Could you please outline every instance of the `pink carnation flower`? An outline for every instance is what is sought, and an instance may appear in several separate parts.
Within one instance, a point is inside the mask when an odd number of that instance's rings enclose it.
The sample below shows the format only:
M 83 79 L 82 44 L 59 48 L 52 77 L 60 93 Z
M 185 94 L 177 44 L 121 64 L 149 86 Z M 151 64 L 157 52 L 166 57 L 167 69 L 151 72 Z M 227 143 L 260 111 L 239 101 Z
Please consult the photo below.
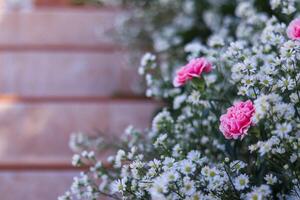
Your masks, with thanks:
M 198 77 L 197 78 L 201 76 L 202 72 L 206 72 L 207 73 L 211 71 L 212 69 L 212 64 L 205 59 L 207 58 L 202 57 L 200 58 L 192 59 L 188 64 L 182 67 L 178 70 L 175 78 L 173 82 L 174 86 L 177 87 L 184 85 L 186 82 L 194 78 L 194 77 Z
M 220 126 L 219 128 L 221 132 L 222 132 L 226 139 L 237 139 L 241 136 L 241 139 L 246 135 L 248 130 L 253 123 L 252 122 L 252 118 L 255 113 L 255 109 L 253 103 L 249 100 L 245 102 L 240 102 L 236 103 L 231 107 L 227 109 L 227 113 L 221 116 L 220 119 Z
M 293 19 L 295 20 L 291 21 L 287 29 L 287 34 L 290 39 L 295 40 L 300 40 L 300 18 L 296 18 L 298 19 Z

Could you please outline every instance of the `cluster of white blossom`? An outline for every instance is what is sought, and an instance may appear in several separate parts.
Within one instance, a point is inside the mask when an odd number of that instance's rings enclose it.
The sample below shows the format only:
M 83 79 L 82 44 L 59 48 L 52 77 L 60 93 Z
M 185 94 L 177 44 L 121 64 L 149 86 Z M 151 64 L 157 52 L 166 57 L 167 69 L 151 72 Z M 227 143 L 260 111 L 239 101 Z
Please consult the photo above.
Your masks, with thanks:
M 291 14 L 295 12 L 296 10 L 297 12 L 296 3 L 300 3 L 296 1 L 298 0 L 270 0 L 270 4 L 272 9 L 274 10 L 276 9 L 280 9 L 282 13 L 287 14 Z
M 130 126 L 126 130 L 121 142 L 122 146 L 115 155 L 111 156 L 102 164 L 89 149 L 95 149 L 90 140 L 74 136 L 71 145 L 83 147 L 86 151 L 75 155 L 72 162 L 74 166 L 87 166 L 87 170 L 75 179 L 71 189 L 59 200 L 76 199 L 97 199 L 104 195 L 114 199 L 145 199 L 230 200 L 241 199 L 245 200 L 300 199 L 300 43 L 300 20 L 298 30 L 299 40 L 292 39 L 287 34 L 288 26 L 300 11 L 299 2 L 291 0 L 271 0 L 269 5 L 264 9 L 265 3 L 250 0 L 228 1 L 210 1 L 206 10 L 199 6 L 204 1 L 179 1 L 161 0 L 154 3 L 153 7 L 166 6 L 172 10 L 170 27 L 155 30 L 153 8 L 148 8 L 151 12 L 146 14 L 150 18 L 146 25 L 153 37 L 156 54 L 146 53 L 140 63 L 139 73 L 145 77 L 148 88 L 147 96 L 165 98 L 169 104 L 154 117 L 151 128 L 140 131 Z M 172 82 L 174 78 L 175 66 L 180 66 L 184 60 L 190 61 L 203 56 L 212 63 L 210 72 L 200 77 L 193 78 L 180 87 L 173 87 Z M 238 119 L 230 122 L 226 130 L 237 129 L 242 126 L 242 139 L 226 137 L 220 124 L 224 113 L 233 111 L 232 106 L 243 100 L 248 100 L 255 109 L 242 108 L 229 116 Z M 177 38 L 179 31 L 192 31 L 199 16 L 199 11 L 211 34 L 192 37 L 187 40 Z M 140 12 L 152 5 L 145 3 Z M 252 113 L 251 122 L 246 120 Z M 167 59 L 165 49 L 169 49 Z M 178 52 L 185 56 L 178 57 Z M 188 15 L 192 19 L 185 19 Z M 190 76 L 189 72 L 184 78 Z M 176 44 L 181 49 L 175 48 Z M 213 13 L 217 13 L 214 19 Z

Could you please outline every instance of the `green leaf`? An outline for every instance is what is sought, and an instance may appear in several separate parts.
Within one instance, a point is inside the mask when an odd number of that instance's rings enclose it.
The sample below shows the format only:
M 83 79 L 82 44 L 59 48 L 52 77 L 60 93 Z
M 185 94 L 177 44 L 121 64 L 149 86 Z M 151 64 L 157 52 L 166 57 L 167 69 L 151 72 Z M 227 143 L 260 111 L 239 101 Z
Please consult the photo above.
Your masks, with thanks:
M 204 79 L 200 77 L 201 78 L 193 78 L 192 80 L 192 84 L 193 88 L 197 90 L 201 93 L 203 93 L 205 90 L 206 84 L 205 86 L 205 81 Z

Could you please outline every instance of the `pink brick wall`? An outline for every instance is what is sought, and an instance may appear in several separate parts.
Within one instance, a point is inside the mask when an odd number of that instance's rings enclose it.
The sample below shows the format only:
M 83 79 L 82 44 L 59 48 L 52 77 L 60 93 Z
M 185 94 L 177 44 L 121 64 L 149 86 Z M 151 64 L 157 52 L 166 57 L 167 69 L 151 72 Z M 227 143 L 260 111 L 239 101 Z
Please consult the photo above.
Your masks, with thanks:
M 82 131 L 90 134 L 97 130 L 101 130 L 108 139 L 119 136 L 127 125 L 132 124 L 143 129 L 149 125 L 154 111 L 159 107 L 157 103 L 144 99 L 139 91 L 140 81 L 135 69 L 128 64 L 128 51 L 116 41 L 114 26 L 119 9 L 100 9 L 61 7 L 44 7 L 34 9 L 28 12 L 9 12 L 1 13 L 0 20 L 0 186 L 1 199 L 10 200 L 28 199 L 33 200 L 53 200 L 70 186 L 73 175 L 77 173 L 70 164 L 72 153 L 68 147 L 69 135 L 75 131 Z M 67 1 L 38 0 L 38 5 L 63 5 Z M 100 156 L 105 157 L 109 150 L 103 151 Z

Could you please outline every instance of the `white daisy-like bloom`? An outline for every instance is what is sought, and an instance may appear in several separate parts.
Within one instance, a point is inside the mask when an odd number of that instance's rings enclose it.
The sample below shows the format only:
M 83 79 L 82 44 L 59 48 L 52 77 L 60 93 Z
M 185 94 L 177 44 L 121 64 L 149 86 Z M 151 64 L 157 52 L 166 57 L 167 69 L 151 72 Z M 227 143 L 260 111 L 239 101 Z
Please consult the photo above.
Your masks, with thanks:
M 153 54 L 149 52 L 148 52 L 146 53 L 145 53 L 141 59 L 141 63 L 139 64 L 143 67 L 144 67 L 150 62 L 152 62 L 156 60 L 156 56 Z
M 180 163 L 179 169 L 180 171 L 181 172 L 186 175 L 188 175 L 192 173 L 196 170 L 196 167 L 194 163 L 191 162 L 193 161 L 187 160 L 182 160 Z
M 245 162 L 238 160 L 234 160 L 236 161 L 232 161 L 230 164 L 230 169 L 233 171 L 240 172 L 240 170 L 245 168 L 247 165 Z
M 298 158 L 297 154 L 295 153 L 293 153 L 290 157 L 290 159 L 289 159 L 291 163 L 295 163 Z
M 260 156 L 262 156 L 270 152 L 271 152 L 272 148 L 272 144 L 269 142 L 262 142 L 260 143 L 260 142 L 258 143 Z
M 248 148 L 250 152 L 251 153 L 252 153 L 258 149 L 258 145 L 254 144 L 255 145 L 250 145 Z
M 154 143 L 153 145 L 156 147 L 157 147 L 164 144 L 164 141 L 167 139 L 168 135 L 167 134 L 163 134 L 161 135 L 160 135 Z
M 254 74 L 257 70 L 257 62 L 255 57 L 249 57 L 251 58 L 246 58 L 243 62 L 242 66 L 243 66 L 241 70 L 245 73 L 247 73 Z
M 152 168 L 158 169 L 161 165 L 162 164 L 160 160 L 155 159 L 151 161 L 147 164 Z
M 189 43 L 184 47 L 184 51 L 187 53 L 189 53 L 189 59 L 195 58 L 199 56 L 199 54 L 203 51 L 204 47 L 200 42 L 196 41 L 194 42 Z
M 257 122 L 258 120 L 259 122 L 259 120 L 264 118 L 268 113 L 270 106 L 271 106 L 267 98 L 267 96 L 263 95 L 259 97 L 254 101 L 255 111 L 255 116 L 254 116 Z
M 177 110 L 178 109 L 180 108 L 182 104 L 186 101 L 187 97 L 185 94 L 181 94 L 183 95 L 176 96 L 174 99 L 173 104 L 173 109 Z
M 188 97 L 188 102 L 194 105 L 200 105 L 201 101 L 201 95 L 198 91 L 194 90 L 192 92 Z
M 237 56 L 238 59 L 242 54 L 242 52 L 246 47 L 246 43 L 247 42 L 243 41 L 237 40 L 239 41 L 231 42 L 226 52 L 225 53 L 225 57 L 233 57 Z
M 194 180 L 193 182 L 189 177 L 184 177 L 183 182 L 183 187 L 181 188 L 181 192 L 186 195 L 189 196 L 193 195 L 196 191 L 195 184 Z
M 278 71 L 275 67 L 274 64 L 275 66 L 274 62 L 273 64 L 267 64 L 261 67 L 261 72 L 266 75 L 274 75 L 278 73 Z
M 151 86 L 153 83 L 153 78 L 151 74 L 146 74 L 145 78 L 147 86 Z
M 197 192 L 193 194 L 187 199 L 190 200 L 203 200 L 201 199 L 205 200 L 209 200 L 210 198 L 200 192 Z M 213 200 L 213 199 L 214 198 L 210 199 Z
M 78 166 L 81 162 L 81 158 L 79 154 L 75 154 L 74 156 L 73 154 L 72 161 L 72 165 L 74 166 Z
M 163 168 L 165 171 L 172 168 L 174 166 L 175 160 L 175 159 L 170 157 L 166 157 L 163 162 Z
M 272 174 L 267 174 L 264 178 L 267 184 L 269 185 L 273 185 L 277 183 L 278 182 L 278 178 Z
M 171 116 L 170 112 L 166 111 L 168 110 L 164 110 L 162 111 L 155 116 L 152 122 L 152 130 L 157 133 L 161 131 L 166 131 L 161 129 L 164 129 L 165 127 L 166 126 L 174 123 L 174 121 L 172 117 Z
M 249 187 L 249 179 L 248 175 L 242 174 L 240 175 L 234 179 L 234 183 L 233 181 L 235 187 L 238 191 L 243 190 Z
M 212 172 L 212 170 L 208 173 L 210 173 L 210 177 L 208 178 L 208 182 L 207 189 L 210 191 L 215 191 L 219 192 L 222 191 L 222 188 L 227 188 L 226 183 L 228 183 L 228 177 L 226 176 L 222 176 L 225 175 L 221 173 L 213 170 Z M 217 174 L 217 175 L 215 174 L 216 172 Z
M 162 176 L 168 180 L 168 182 L 174 182 L 178 180 L 180 176 L 180 174 L 175 170 L 169 170 L 169 171 L 163 174 Z
M 98 188 L 99 188 L 100 191 L 104 191 L 102 190 L 106 189 L 104 188 L 108 186 L 108 176 L 106 175 L 102 175 L 101 178 L 101 183 L 100 183 Z
M 245 195 L 245 199 L 248 200 L 261 200 L 265 199 L 271 194 L 271 190 L 269 186 L 267 185 L 262 185 L 258 187 L 253 187 L 251 192 L 250 192 Z
M 264 184 L 260 186 L 256 189 L 259 191 L 266 197 L 270 195 L 272 191 L 271 190 L 270 186 Z
M 153 90 L 151 88 L 147 88 L 145 93 L 147 97 L 149 97 L 153 96 Z
M 168 190 L 168 180 L 164 177 L 160 176 L 155 179 L 149 191 L 151 195 L 152 199 L 162 199 L 162 200 L 166 199 L 164 195 Z
M 235 11 L 237 16 L 242 17 L 246 17 L 244 18 L 251 16 L 252 16 L 256 13 L 253 7 L 252 3 L 248 2 L 241 2 L 240 4 L 239 2 L 237 9 L 236 7 L 236 11 Z
M 123 179 L 119 179 L 115 181 L 111 184 L 111 192 L 112 194 L 117 193 L 123 193 L 126 189 L 126 185 L 127 179 L 125 178 L 121 178 Z
M 189 152 L 187 156 L 188 160 L 195 162 L 196 162 L 200 159 L 201 153 L 199 151 L 193 150 Z
M 267 87 L 272 85 L 273 81 L 273 78 L 272 80 L 271 76 L 266 75 L 262 75 L 258 77 L 260 78 L 258 79 L 261 84 Z
M 299 97 L 297 93 L 292 93 L 290 96 L 290 98 L 291 102 L 295 104 L 299 102 L 300 101 Z
M 272 154 L 282 154 L 286 153 L 286 149 L 282 147 L 276 147 L 271 150 Z
M 281 138 L 285 138 L 289 136 L 288 135 L 292 130 L 292 125 L 290 123 L 284 122 L 286 123 L 277 123 L 276 126 L 276 130 L 273 131 L 273 133 L 277 135 L 277 136 Z
M 156 60 L 156 56 L 153 54 L 148 52 L 146 53 L 145 53 L 141 60 L 140 64 L 140 68 L 139 66 L 138 71 L 140 75 L 144 75 L 146 72 L 147 67 L 152 68 L 152 69 L 156 67 L 155 60 Z
M 243 77 L 241 83 L 243 83 L 244 86 L 248 88 L 254 86 L 255 82 L 256 81 L 254 76 L 247 75 Z
M 117 153 L 114 162 L 115 160 L 114 167 L 116 168 L 120 168 L 122 165 L 122 161 L 123 159 L 126 155 L 125 151 L 120 149 Z
M 144 168 L 146 165 L 147 164 L 143 162 L 137 159 L 137 160 L 134 161 L 129 165 L 130 167 L 131 176 L 136 179 L 140 179 L 141 177 L 140 170 Z
M 248 91 L 249 93 L 249 88 L 244 86 L 242 86 L 238 88 L 239 90 L 238 91 L 238 95 L 245 96 L 249 94 Z
M 246 198 L 244 199 L 249 200 L 263 200 L 264 197 L 262 193 L 255 191 L 251 192 L 246 194 Z
M 286 119 L 284 120 L 289 120 L 293 118 L 295 114 L 295 110 L 293 104 L 282 103 L 278 103 L 273 107 L 275 112 L 278 116 L 279 117 Z
M 217 179 L 220 179 L 219 173 L 220 174 L 219 170 L 215 167 L 210 167 L 206 166 L 202 168 L 201 173 L 201 174 L 205 176 L 208 181 L 213 181 Z
M 271 138 L 266 141 L 262 142 L 264 141 L 260 141 L 255 145 L 257 145 L 257 149 L 259 149 L 260 156 L 264 156 L 266 154 L 271 152 L 273 148 L 275 149 L 277 149 L 273 147 L 277 146 L 280 142 L 280 139 L 278 137 L 274 136 L 271 137 Z
M 293 13 L 297 10 L 295 4 L 296 1 L 294 0 L 290 0 L 289 3 L 286 2 L 282 4 L 286 6 L 283 6 L 282 8 L 282 13 L 289 15 Z
M 207 144 L 205 143 L 209 142 L 209 137 L 205 136 L 202 136 L 201 138 L 201 142 L 200 140 L 201 144 Z
M 172 156 L 176 158 L 180 156 L 182 149 L 179 144 L 177 144 L 173 147 L 172 152 Z
M 286 61 L 290 59 L 294 59 L 295 57 L 295 47 L 296 45 L 294 41 L 290 40 L 288 40 L 288 41 L 284 43 L 282 47 L 280 49 L 281 58 Z
M 281 92 L 284 92 L 286 90 L 293 90 L 295 88 L 296 84 L 295 80 L 293 80 L 289 75 L 288 77 L 284 77 L 278 81 L 277 85 L 280 89 L 281 87 Z
M 270 0 L 270 3 L 271 7 L 273 10 L 277 8 L 281 5 L 281 0 Z
M 208 46 L 213 47 L 221 47 L 225 45 L 224 39 L 218 35 L 212 35 L 208 40 Z
M 133 160 L 134 156 L 135 156 L 137 151 L 137 147 L 135 146 L 131 146 L 130 151 L 131 152 L 128 152 L 127 158 L 131 160 Z
M 65 194 L 61 196 L 58 197 L 58 200 L 70 200 L 71 198 L 71 194 L 68 190 L 66 193 L 65 191 Z

